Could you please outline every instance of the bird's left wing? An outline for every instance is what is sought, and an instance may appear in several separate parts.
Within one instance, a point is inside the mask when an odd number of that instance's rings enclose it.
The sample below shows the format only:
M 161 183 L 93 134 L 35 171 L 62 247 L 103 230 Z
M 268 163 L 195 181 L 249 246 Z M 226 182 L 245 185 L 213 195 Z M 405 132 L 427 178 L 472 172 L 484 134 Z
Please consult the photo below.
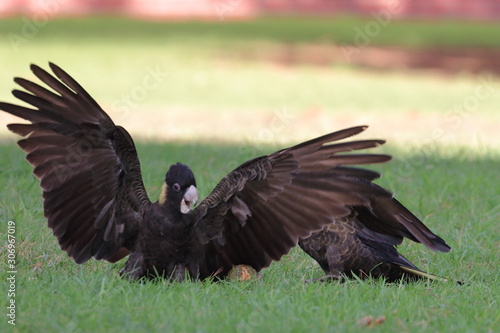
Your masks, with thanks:
M 48 224 L 57 238 L 62 249 L 78 263 L 82 263 L 93 257 L 114 262 L 122 258 L 132 249 L 142 221 L 143 211 L 150 203 L 143 185 L 140 170 L 139 162 L 133 141 L 125 129 L 115 124 L 86 91 L 70 76 L 54 64 L 49 64 L 56 77 L 37 66 L 31 65 L 32 72 L 54 91 L 48 90 L 30 81 L 17 77 L 14 81 L 31 93 L 18 90 L 12 91 L 15 97 L 35 107 L 34 109 L 8 103 L 0 103 L 0 109 L 18 117 L 28 120 L 30 124 L 8 124 L 9 130 L 25 138 L 17 143 L 27 154 L 27 159 L 34 168 L 34 175 L 40 179 L 44 201 L 44 214 L 48 220 Z
M 204 278 L 215 274 L 225 275 L 234 265 L 247 264 L 258 270 L 268 266 L 274 260 L 278 260 L 297 244 L 299 238 L 304 238 L 336 219 L 344 217 L 351 213 L 351 206 L 367 204 L 372 196 L 392 197 L 387 191 L 360 180 L 371 180 L 378 177 L 378 173 L 368 170 L 344 166 L 384 162 L 390 159 L 388 155 L 365 154 L 340 154 L 344 152 L 374 147 L 382 144 L 383 140 L 367 140 L 336 143 L 331 143 L 362 132 L 367 127 L 354 127 L 326 135 L 284 150 L 246 162 L 224 177 L 205 200 L 198 205 L 187 217 L 193 219 L 195 235 L 193 249 L 198 261 L 199 277 Z

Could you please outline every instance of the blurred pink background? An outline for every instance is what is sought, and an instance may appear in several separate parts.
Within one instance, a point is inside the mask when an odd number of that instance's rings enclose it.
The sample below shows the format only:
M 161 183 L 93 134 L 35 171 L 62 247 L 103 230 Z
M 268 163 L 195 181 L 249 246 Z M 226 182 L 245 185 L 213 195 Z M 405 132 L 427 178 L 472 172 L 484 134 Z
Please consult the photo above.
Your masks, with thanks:
M 500 16 L 500 0 L 352 0 L 183 0 L 1 0 L 0 5 L 0 16 L 25 15 L 45 15 L 77 16 L 89 14 L 116 14 L 134 17 L 165 19 L 220 19 L 223 15 L 224 19 L 246 19 L 269 14 L 318 14 L 329 15 L 342 13 L 344 14 L 370 15 L 374 12 L 386 10 L 399 18 L 434 19 L 453 18 L 469 20 L 498 20 Z

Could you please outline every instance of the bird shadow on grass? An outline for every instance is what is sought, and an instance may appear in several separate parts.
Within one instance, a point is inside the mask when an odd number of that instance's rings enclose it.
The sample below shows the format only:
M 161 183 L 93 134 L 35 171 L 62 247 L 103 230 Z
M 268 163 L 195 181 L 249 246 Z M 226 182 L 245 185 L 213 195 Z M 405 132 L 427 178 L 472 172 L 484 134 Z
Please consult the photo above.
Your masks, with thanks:
M 424 223 L 450 243 L 454 251 L 448 254 L 438 253 L 425 249 L 422 245 L 407 241 L 403 242 L 403 253 L 415 258 L 417 266 L 422 266 L 439 275 L 447 276 L 452 275 L 452 280 L 468 281 L 467 271 L 476 268 L 487 276 L 496 269 L 494 257 L 499 255 L 498 232 L 494 229 L 500 215 L 499 195 L 500 181 L 496 174 L 500 163 L 500 154 L 494 150 L 486 149 L 480 153 L 471 148 L 457 147 L 441 147 L 430 149 L 416 149 L 408 150 L 404 147 L 386 145 L 366 152 L 389 154 L 393 156 L 393 160 L 387 163 L 365 166 L 382 174 L 382 178 L 375 182 L 391 190 L 401 202 L 422 219 Z M 201 198 L 206 197 L 221 178 L 243 162 L 258 156 L 271 153 L 290 145 L 269 144 L 263 145 L 246 143 L 212 142 L 200 141 L 186 142 L 139 142 L 137 146 L 142 165 L 143 175 L 152 200 L 156 199 L 165 171 L 171 163 L 182 162 L 190 166 L 196 175 Z
M 469 148 L 438 149 L 414 154 L 400 147 L 384 146 L 369 152 L 394 155 L 393 161 L 383 164 L 365 166 L 380 173 L 384 176 L 376 182 L 392 191 L 399 200 L 449 243 L 454 250 L 449 254 L 435 253 L 409 241 L 404 242 L 402 252 L 419 266 L 441 276 L 450 276 L 454 279 L 468 281 L 468 272 L 475 270 L 474 279 L 486 280 L 496 272 L 495 258 L 499 255 L 498 232 L 495 227 L 500 215 L 499 197 L 500 180 L 497 175 L 500 155 L 492 150 L 482 154 L 476 154 Z M 171 164 L 181 162 L 190 166 L 196 176 L 201 199 L 206 197 L 221 178 L 242 163 L 252 158 L 273 152 L 287 146 L 274 144 L 263 145 L 246 143 L 210 142 L 201 139 L 197 141 L 148 142 L 137 140 L 136 145 L 140 160 L 144 183 L 152 202 L 157 200 L 166 171 Z M 0 140 L 0 191 L 2 220 L 17 219 L 21 221 L 17 230 L 20 240 L 36 241 L 32 226 L 22 223 L 23 220 L 36 220 L 42 230 L 47 231 L 42 209 L 42 200 L 37 180 L 31 175 L 32 169 L 25 160 L 24 154 L 11 139 Z M 43 255 L 44 250 L 33 246 L 27 251 L 39 251 L 39 254 L 22 254 L 27 261 Z M 27 267 L 34 264 L 26 262 Z M 54 254 L 59 250 L 54 247 Z M 318 277 L 322 274 L 318 269 Z

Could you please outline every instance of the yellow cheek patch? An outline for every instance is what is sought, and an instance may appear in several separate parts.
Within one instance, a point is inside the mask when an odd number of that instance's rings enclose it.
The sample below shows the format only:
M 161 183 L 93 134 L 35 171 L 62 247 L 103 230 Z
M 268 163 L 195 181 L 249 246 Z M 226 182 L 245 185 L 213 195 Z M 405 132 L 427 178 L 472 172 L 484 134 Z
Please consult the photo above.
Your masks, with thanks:
M 165 204 L 167 199 L 167 195 L 168 187 L 166 183 L 164 182 L 162 185 L 161 194 L 160 192 L 159 201 L 160 205 L 164 205 Z

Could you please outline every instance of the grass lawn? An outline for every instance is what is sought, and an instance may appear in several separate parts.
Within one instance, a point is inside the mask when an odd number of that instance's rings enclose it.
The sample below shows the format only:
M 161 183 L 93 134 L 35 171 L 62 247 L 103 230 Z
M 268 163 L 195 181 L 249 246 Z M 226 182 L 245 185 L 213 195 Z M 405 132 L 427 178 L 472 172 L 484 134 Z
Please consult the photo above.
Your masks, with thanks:
M 500 89 L 498 78 L 483 74 L 438 75 L 434 73 L 376 72 L 353 68 L 298 66 L 290 67 L 231 58 L 227 48 L 272 47 L 280 43 L 343 41 L 353 37 L 346 32 L 340 41 L 328 36 L 331 23 L 350 28 L 365 21 L 345 18 L 337 23 L 292 20 L 290 30 L 268 19 L 253 27 L 250 22 L 235 22 L 229 27 L 216 23 L 147 23 L 105 18 L 100 19 L 50 21 L 16 50 L 5 38 L 0 41 L 3 62 L 0 80 L 0 100 L 11 100 L 12 76 L 30 77 L 28 63 L 44 65 L 49 60 L 59 64 L 78 79 L 118 123 L 129 129 L 137 142 L 145 183 L 152 200 L 157 198 L 164 173 L 170 163 L 181 161 L 193 167 L 202 196 L 206 195 L 223 175 L 245 160 L 342 127 L 366 123 L 372 126 L 363 137 L 386 137 L 390 141 L 377 151 L 395 155 L 393 162 L 372 167 L 384 174 L 379 183 L 393 190 L 398 198 L 454 249 L 449 254 L 435 253 L 418 244 L 404 243 L 399 250 L 420 268 L 466 284 L 438 283 L 387 284 L 378 280 L 352 281 L 342 284 L 304 284 L 303 280 L 323 275 L 317 264 L 297 249 L 264 271 L 261 279 L 245 282 L 130 283 L 117 277 L 123 263 L 111 264 L 93 261 L 79 267 L 60 250 L 44 219 L 39 186 L 22 153 L 4 127 L 15 119 L 0 113 L 0 244 L 7 247 L 7 221 L 15 221 L 17 264 L 16 285 L 16 327 L 7 324 L 8 280 L 6 251 L 1 251 L 2 332 L 135 332 L 143 330 L 177 332 L 305 332 L 364 332 L 494 332 L 500 324 L 498 259 L 500 255 L 499 165 L 500 143 L 498 136 Z M 415 28 L 414 23 L 394 22 L 393 31 L 381 34 L 379 43 L 405 44 L 404 32 L 396 35 L 396 30 L 421 31 L 414 47 L 434 45 L 436 35 L 451 45 L 468 46 L 469 35 L 482 35 L 482 46 L 494 46 L 490 25 L 448 23 L 440 30 L 431 22 Z M 21 32 L 22 21 L 0 20 L 0 33 Z M 386 320 L 368 329 L 359 322 L 369 316 Z M 309 29 L 299 28 L 305 21 Z

